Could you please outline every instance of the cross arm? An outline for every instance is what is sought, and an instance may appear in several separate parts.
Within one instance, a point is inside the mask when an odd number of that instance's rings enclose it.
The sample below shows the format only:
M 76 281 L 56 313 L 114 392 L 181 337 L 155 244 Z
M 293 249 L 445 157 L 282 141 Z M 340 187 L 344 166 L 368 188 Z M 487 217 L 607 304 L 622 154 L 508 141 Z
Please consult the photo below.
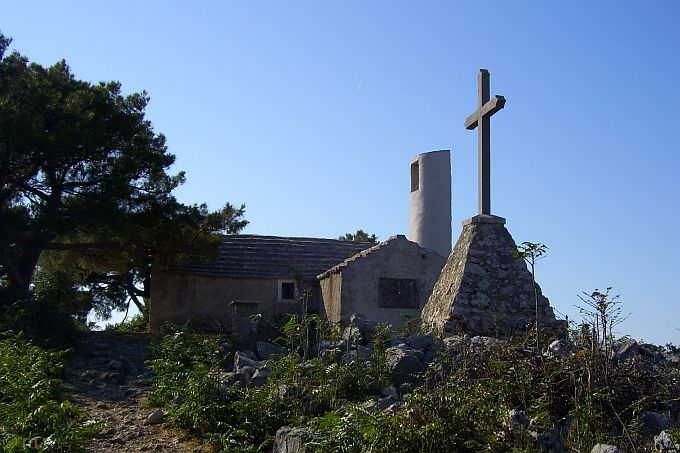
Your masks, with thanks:
M 495 96 L 487 102 L 474 113 L 465 120 L 465 128 L 471 130 L 477 128 L 478 119 L 484 116 L 490 116 L 503 108 L 504 108 L 506 100 L 503 96 Z

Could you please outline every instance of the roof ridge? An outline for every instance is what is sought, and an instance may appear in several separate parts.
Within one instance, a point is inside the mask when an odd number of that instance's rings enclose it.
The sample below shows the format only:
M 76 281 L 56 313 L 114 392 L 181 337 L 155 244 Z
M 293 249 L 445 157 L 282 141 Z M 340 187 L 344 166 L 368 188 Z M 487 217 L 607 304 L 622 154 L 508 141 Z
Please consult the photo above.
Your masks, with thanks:
M 408 241 L 404 235 L 394 235 L 386 240 L 371 247 L 365 249 L 346 259 L 317 276 L 317 279 L 321 279 L 333 273 L 337 273 L 341 269 L 346 267 L 350 264 L 366 257 L 369 255 L 382 249 L 390 243 L 398 239 L 402 238 Z

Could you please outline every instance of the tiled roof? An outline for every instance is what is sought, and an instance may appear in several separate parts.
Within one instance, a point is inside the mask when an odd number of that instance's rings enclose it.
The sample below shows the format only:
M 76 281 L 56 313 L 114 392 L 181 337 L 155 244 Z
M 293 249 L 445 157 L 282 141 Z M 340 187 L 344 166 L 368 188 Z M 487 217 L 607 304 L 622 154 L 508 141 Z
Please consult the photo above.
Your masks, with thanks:
M 313 278 L 348 258 L 375 244 L 327 239 L 267 236 L 239 234 L 237 235 L 226 235 L 221 238 L 218 257 L 215 262 L 206 264 L 185 264 L 172 270 L 176 271 L 196 273 L 205 275 L 239 277 L 266 278 L 292 278 L 301 277 L 307 279 Z

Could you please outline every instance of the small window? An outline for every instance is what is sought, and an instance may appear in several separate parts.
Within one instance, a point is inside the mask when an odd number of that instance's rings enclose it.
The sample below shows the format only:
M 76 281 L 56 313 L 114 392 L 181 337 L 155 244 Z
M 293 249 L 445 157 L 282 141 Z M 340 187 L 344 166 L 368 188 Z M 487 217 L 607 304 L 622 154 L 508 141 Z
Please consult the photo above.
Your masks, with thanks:
M 379 303 L 381 308 L 408 308 L 415 309 L 419 307 L 419 296 L 417 280 L 412 279 L 379 278 Z
M 280 300 L 285 301 L 294 301 L 296 298 L 296 294 L 297 290 L 295 282 L 285 281 L 280 283 L 279 293 L 280 295 Z
M 419 190 L 419 163 L 420 162 L 416 161 L 411 163 L 411 192 L 413 192 Z

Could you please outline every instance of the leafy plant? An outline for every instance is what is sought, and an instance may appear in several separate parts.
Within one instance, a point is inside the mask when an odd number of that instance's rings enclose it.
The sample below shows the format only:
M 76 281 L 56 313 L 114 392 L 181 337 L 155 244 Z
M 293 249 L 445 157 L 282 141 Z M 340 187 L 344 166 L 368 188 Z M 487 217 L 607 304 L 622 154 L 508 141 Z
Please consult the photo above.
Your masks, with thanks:
M 82 451 L 93 435 L 100 430 L 101 425 L 87 419 L 86 415 L 67 401 L 61 401 L 59 393 L 60 379 L 67 353 L 58 351 L 48 351 L 33 344 L 22 334 L 16 335 L 5 332 L 0 340 L 0 448 L 4 451 L 27 451 L 26 443 L 33 438 L 35 449 L 54 451 Z
M 547 253 L 547 248 L 544 244 L 527 242 L 523 242 L 512 254 L 514 258 L 521 258 L 529 265 L 531 273 L 535 299 L 535 323 L 536 345 L 536 351 L 540 353 L 539 317 L 539 311 L 538 306 L 539 302 L 538 291 L 538 287 L 536 283 L 536 265 L 537 261 L 545 257 Z

